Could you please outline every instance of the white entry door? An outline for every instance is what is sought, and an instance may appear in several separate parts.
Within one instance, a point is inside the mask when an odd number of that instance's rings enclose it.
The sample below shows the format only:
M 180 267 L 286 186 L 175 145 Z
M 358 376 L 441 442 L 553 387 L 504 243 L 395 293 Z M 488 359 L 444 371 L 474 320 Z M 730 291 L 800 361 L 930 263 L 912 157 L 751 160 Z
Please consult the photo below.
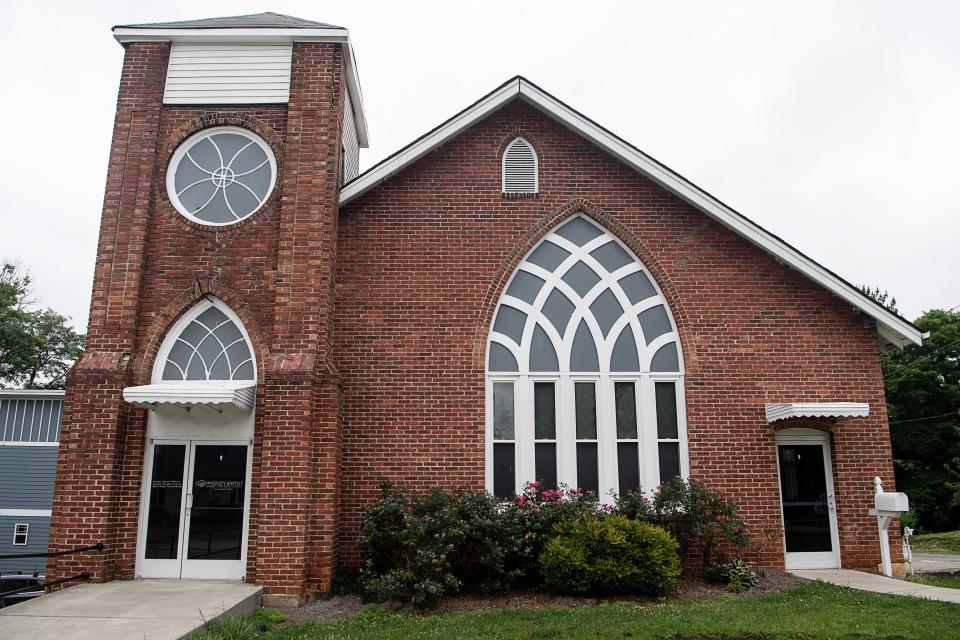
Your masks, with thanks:
M 786 570 L 839 568 L 840 564 L 839 544 L 834 491 L 828 434 L 806 429 L 797 429 L 779 433 L 776 439 L 783 515 Z
M 145 506 L 141 523 L 138 576 L 148 578 L 242 579 L 245 573 L 246 547 L 249 494 L 250 445 L 245 442 L 156 440 L 150 446 L 144 496 Z

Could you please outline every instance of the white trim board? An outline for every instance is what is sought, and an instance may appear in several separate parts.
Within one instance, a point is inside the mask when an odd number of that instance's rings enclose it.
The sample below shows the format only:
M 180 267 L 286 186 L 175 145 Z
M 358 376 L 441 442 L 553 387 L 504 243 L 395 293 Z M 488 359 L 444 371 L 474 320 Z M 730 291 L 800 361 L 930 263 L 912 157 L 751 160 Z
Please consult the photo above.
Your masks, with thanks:
M 921 344 L 925 335 L 910 322 L 894 314 L 868 298 L 852 285 L 704 191 L 522 77 L 518 76 L 505 83 L 438 127 L 373 167 L 342 188 L 340 196 L 340 206 L 346 205 L 513 100 L 519 98 L 595 144 L 613 156 L 760 248 L 828 290 L 875 320 L 881 341 L 899 348 L 912 344 Z
M 345 44 L 346 85 L 352 102 L 359 146 L 364 149 L 369 147 L 368 132 L 356 61 L 348 30 L 339 28 L 334 29 L 284 28 L 154 28 L 114 27 L 112 31 L 115 39 L 121 44 L 136 42 L 213 43 L 234 44 L 286 44 L 300 42 L 324 42 Z
M 0 508 L 0 516 L 15 517 L 51 517 L 52 509 L 6 509 Z

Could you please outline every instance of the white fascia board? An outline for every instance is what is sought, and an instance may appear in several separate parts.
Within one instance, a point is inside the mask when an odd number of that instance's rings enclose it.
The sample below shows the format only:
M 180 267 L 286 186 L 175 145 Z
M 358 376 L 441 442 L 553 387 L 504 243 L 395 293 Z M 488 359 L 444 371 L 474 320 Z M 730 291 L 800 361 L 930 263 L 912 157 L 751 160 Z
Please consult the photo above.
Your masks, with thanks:
M 514 97 L 519 96 L 534 107 L 552 117 L 693 206 L 820 285 L 874 319 L 889 331 L 884 336 L 894 344 L 903 347 L 910 343 L 920 345 L 924 336 L 916 327 L 868 300 L 857 290 L 815 262 L 731 209 L 718 200 L 655 161 L 522 78 L 518 78 L 497 90 L 416 143 L 351 182 L 341 190 L 340 204 L 345 205 L 483 118 Z
M 836 418 L 865 417 L 869 415 L 869 404 L 865 403 L 841 402 L 826 402 L 822 403 L 770 403 L 765 405 L 765 415 L 768 423 L 793 418 Z
M 150 29 L 118 27 L 113 29 L 114 38 L 121 43 L 159 41 L 184 42 L 208 42 L 212 41 L 252 43 L 290 41 L 337 42 L 348 42 L 348 29 L 301 29 L 279 28 L 254 28 L 172 29 L 166 28 Z
M 345 44 L 346 53 L 345 58 L 347 74 L 346 83 L 352 101 L 359 145 L 363 148 L 369 148 L 368 131 L 354 52 L 349 39 L 349 31 L 345 29 L 232 28 L 212 29 L 144 29 L 119 27 L 113 29 L 114 38 L 120 43 L 167 41 L 181 43 L 205 43 L 218 42 L 234 44 L 261 44 L 307 42 L 324 42 Z
M 42 399 L 63 399 L 65 395 L 65 390 L 37 390 L 31 389 L 27 390 L 9 389 L 0 389 L 0 398 L 5 398 L 10 397 L 17 398 Z

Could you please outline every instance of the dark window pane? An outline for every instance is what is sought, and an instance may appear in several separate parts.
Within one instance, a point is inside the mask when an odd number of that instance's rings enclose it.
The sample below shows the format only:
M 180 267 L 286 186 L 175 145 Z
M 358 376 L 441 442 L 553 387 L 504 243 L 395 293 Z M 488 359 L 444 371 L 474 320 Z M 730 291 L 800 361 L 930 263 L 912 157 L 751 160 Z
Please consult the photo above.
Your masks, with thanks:
M 575 391 L 576 431 L 576 439 L 597 439 L 596 404 L 596 397 L 595 384 L 591 382 L 575 382 Z
M 514 395 L 512 382 L 494 382 L 493 387 L 494 440 L 514 440 Z
M 145 548 L 145 559 L 176 559 L 179 536 L 181 528 L 181 507 L 186 445 L 159 445 L 154 446 L 153 464 Z
M 577 481 L 578 487 L 586 491 L 590 491 L 599 494 L 597 443 L 577 443 Z
M 556 443 L 536 443 L 535 448 L 535 470 L 536 478 L 541 484 L 541 489 L 556 489 L 557 483 Z
M 556 439 L 556 419 L 554 382 L 535 382 L 534 387 L 535 439 Z
M 832 543 L 823 452 L 822 445 L 783 445 L 778 447 L 786 552 L 820 552 L 832 550 Z
M 671 382 L 656 382 L 655 387 L 657 422 L 658 438 L 663 439 L 674 439 L 678 438 L 678 428 L 675 384 Z
M 515 445 L 512 443 L 495 443 L 493 446 L 493 456 L 494 494 L 498 497 L 506 499 L 513 496 L 515 489 Z
M 617 436 L 618 439 L 637 439 L 637 427 L 635 383 L 631 382 L 615 382 L 615 389 L 616 418 Z
M 240 445 L 197 445 L 195 449 L 194 471 L 192 488 L 193 500 L 191 509 L 187 558 L 192 559 L 215 560 L 238 560 L 241 556 L 241 549 L 246 473 L 247 447 Z
M 659 443 L 658 447 L 659 453 L 660 481 L 666 482 L 680 475 L 679 443 L 673 442 Z
M 619 495 L 624 495 L 630 492 L 640 489 L 638 443 L 617 443 L 618 459 Z

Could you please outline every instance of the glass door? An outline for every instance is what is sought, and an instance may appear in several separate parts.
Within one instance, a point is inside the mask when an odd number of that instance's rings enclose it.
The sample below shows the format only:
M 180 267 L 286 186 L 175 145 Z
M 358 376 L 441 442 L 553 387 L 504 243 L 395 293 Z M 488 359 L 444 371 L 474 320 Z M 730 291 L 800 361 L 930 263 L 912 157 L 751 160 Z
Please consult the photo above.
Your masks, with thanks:
M 804 442 L 780 442 L 777 447 L 779 467 L 787 569 L 835 568 L 839 566 L 839 556 L 836 535 L 836 521 L 832 477 L 829 466 L 829 455 L 826 443 Z
M 248 494 L 247 477 L 249 462 L 249 448 L 247 444 L 186 441 L 177 442 L 166 441 L 153 444 L 148 469 L 149 481 L 142 537 L 142 552 L 138 576 L 153 578 L 240 579 L 244 574 L 244 548 Z
M 240 578 L 244 573 L 242 562 L 248 449 L 247 445 L 219 444 L 193 444 L 190 482 L 185 515 L 185 553 L 181 578 Z

